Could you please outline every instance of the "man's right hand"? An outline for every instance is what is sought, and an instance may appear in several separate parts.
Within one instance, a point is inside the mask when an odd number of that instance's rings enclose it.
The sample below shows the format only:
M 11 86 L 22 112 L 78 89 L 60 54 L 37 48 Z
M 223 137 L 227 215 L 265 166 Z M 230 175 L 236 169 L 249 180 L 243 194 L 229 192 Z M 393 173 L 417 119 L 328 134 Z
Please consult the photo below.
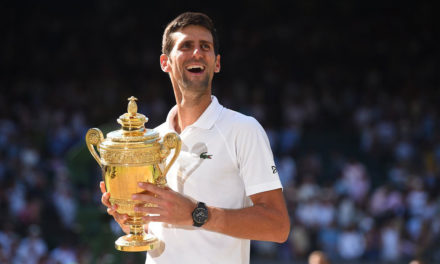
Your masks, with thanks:
M 102 180 L 100 183 L 100 189 L 102 193 L 102 196 L 101 201 L 107 208 L 107 212 L 108 214 L 113 216 L 115 220 L 120 226 L 123 231 L 127 234 L 129 234 L 129 225 L 127 224 L 126 223 L 129 217 L 125 214 L 119 214 L 117 211 L 117 206 L 116 204 L 112 206 L 109 200 L 110 196 L 110 193 L 106 192 L 105 185 L 105 184 Z

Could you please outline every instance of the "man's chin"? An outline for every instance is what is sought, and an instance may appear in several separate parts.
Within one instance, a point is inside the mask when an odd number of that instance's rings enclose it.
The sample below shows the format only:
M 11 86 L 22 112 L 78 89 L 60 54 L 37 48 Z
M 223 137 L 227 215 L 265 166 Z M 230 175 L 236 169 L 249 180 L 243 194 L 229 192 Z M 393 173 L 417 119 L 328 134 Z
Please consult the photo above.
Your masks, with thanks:
M 188 91 L 196 92 L 201 93 L 202 93 L 206 92 L 208 89 L 208 87 L 206 86 L 189 86 L 184 88 Z
M 196 91 L 203 92 L 209 89 L 209 79 L 206 80 L 198 81 L 187 81 L 182 84 L 184 84 L 183 86 L 186 90 L 191 91 Z

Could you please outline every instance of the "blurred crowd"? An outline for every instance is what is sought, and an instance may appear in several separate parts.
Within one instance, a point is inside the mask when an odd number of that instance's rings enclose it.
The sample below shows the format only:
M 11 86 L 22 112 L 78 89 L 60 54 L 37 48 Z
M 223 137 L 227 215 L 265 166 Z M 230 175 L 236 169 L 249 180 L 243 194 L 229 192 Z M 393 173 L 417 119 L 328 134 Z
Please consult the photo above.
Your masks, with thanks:
M 257 0 L 252 9 L 245 9 L 246 1 L 228 12 L 229 19 L 222 13 L 227 7 L 196 9 L 208 13 L 215 21 L 219 31 L 223 71 L 214 78 L 213 92 L 226 107 L 254 116 L 260 121 L 268 134 L 284 189 L 292 223 L 292 230 L 288 241 L 283 244 L 252 242 L 252 258 L 270 261 L 306 260 L 311 252 L 319 249 L 334 263 L 365 261 L 393 263 L 418 258 L 434 263 L 440 262 L 440 184 L 439 53 L 431 6 L 423 1 L 414 6 L 396 7 L 373 1 L 367 4 L 348 1 L 323 4 L 312 1 L 285 6 Z M 134 94 L 138 99 L 139 111 L 151 119 L 145 126 L 152 128 L 163 122 L 174 100 L 168 78 L 159 68 L 161 34 L 168 20 L 186 9 L 178 4 L 163 15 L 153 10 L 162 6 L 132 6 L 114 1 L 98 1 L 92 3 L 29 3 L 18 8 L 18 4 L 6 3 L 0 9 L 0 21 L 3 25 L 0 54 L 0 263 L 110 263 L 119 261 L 113 242 L 120 232 L 101 204 L 98 184 L 102 174 L 85 146 L 84 135 L 89 127 L 100 127 L 105 133 L 119 128 L 115 120 L 126 111 L 127 98 Z M 124 254 L 124 263 L 138 261 Z

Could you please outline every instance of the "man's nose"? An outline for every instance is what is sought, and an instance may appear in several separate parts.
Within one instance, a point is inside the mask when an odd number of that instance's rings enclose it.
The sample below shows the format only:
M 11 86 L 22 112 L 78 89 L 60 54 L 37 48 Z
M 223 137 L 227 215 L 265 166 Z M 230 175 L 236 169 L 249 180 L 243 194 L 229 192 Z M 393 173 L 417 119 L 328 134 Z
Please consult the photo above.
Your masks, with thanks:
M 201 50 L 199 48 L 195 48 L 193 52 L 193 57 L 198 58 L 200 58 L 202 55 Z

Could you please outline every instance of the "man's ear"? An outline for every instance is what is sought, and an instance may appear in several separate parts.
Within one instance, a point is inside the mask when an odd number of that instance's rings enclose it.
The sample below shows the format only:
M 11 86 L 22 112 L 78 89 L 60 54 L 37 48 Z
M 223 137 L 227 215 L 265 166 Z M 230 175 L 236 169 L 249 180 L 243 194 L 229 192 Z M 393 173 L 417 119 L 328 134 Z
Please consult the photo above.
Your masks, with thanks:
M 221 67 L 220 60 L 220 55 L 217 55 L 216 59 L 214 72 L 216 73 L 220 72 Z
M 160 57 L 160 61 L 161 69 L 165 72 L 170 72 L 169 58 L 168 57 L 166 54 L 162 54 Z

